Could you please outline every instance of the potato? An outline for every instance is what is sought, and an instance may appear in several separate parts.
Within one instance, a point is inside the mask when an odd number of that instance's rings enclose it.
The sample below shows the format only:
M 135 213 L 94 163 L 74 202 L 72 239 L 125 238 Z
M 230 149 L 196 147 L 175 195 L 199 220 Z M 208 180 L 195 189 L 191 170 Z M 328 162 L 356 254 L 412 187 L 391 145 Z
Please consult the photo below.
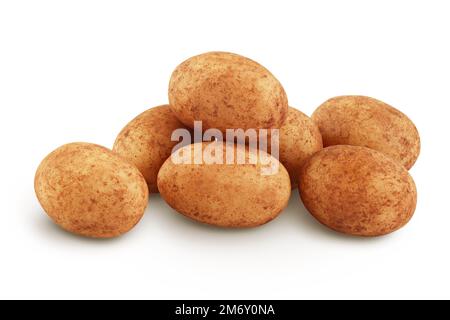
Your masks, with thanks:
M 304 161 L 313 154 L 319 151 L 323 148 L 322 139 L 319 129 L 311 119 L 300 111 L 291 107 L 290 106 L 287 119 L 284 125 L 280 128 L 279 141 L 279 158 L 281 162 L 285 167 L 289 173 L 291 180 L 291 184 L 293 188 L 297 187 L 299 173 Z
M 265 68 L 256 62 L 236 54 L 221 52 L 210 52 L 193 57 L 184 62 L 175 69 L 170 80 L 169 91 L 169 99 L 170 105 L 175 114 L 186 126 L 193 127 L 194 120 L 202 121 L 204 129 L 216 128 L 223 132 L 227 129 L 238 128 L 245 129 L 262 129 L 279 128 L 285 121 L 288 110 L 288 103 L 286 94 L 280 82 Z
M 160 168 L 164 162 L 171 154 L 172 150 L 178 142 L 171 141 L 171 136 L 173 131 L 179 128 L 183 128 L 183 124 L 176 118 L 167 105 L 163 105 L 148 110 L 138 116 L 133 120 L 121 131 L 116 140 L 113 149 L 117 153 L 135 165 L 145 178 L 151 193 L 158 193 L 157 182 L 157 175 Z
M 415 210 L 417 196 L 414 182 L 406 169 L 401 165 L 378 151 L 364 147 L 340 145 L 326 148 L 317 153 L 307 160 L 301 171 L 299 185 L 300 194 L 305 206 L 316 219 L 323 224 L 337 231 L 351 235 L 364 236 L 378 236 L 390 233 L 404 226 L 411 218 Z
M 323 138 L 324 146 L 339 145 L 348 145 L 363 146 L 380 151 L 403 165 L 405 168 L 410 169 L 414 164 L 420 152 L 420 140 L 418 132 L 412 121 L 405 115 L 396 109 L 385 103 L 369 97 L 359 96 L 343 96 L 330 99 L 320 106 L 311 117 L 318 125 Z
M 143 215 L 148 203 L 148 188 L 142 175 L 136 168 L 108 149 L 97 145 L 85 143 L 71 143 L 63 146 L 54 151 L 44 159 L 37 170 L 35 178 L 35 189 L 38 200 L 46 212 L 53 221 L 67 231 L 84 236 L 96 238 L 109 238 L 118 236 L 132 229 L 139 221 Z
M 219 144 L 218 149 L 220 154 L 213 149 L 210 153 L 216 156 L 222 163 L 212 163 L 203 158 L 196 164 L 174 162 L 173 156 L 164 163 L 158 175 L 158 187 L 163 198 L 173 209 L 190 218 L 205 223 L 222 227 L 233 227 L 238 228 L 259 226 L 272 220 L 279 215 L 287 205 L 291 191 L 289 175 L 284 167 L 273 157 L 264 152 L 262 157 L 254 149 L 250 150 L 240 145 Z M 183 147 L 179 150 L 180 154 L 188 154 L 188 158 L 192 159 L 202 153 L 208 153 L 208 149 L 217 146 L 218 142 L 199 143 Z M 225 157 L 247 150 L 245 154 L 245 164 L 238 164 L 236 156 L 232 164 L 225 163 Z M 271 176 L 264 169 L 270 168 L 274 169 Z M 255 164 L 250 163 L 250 158 L 256 159 Z

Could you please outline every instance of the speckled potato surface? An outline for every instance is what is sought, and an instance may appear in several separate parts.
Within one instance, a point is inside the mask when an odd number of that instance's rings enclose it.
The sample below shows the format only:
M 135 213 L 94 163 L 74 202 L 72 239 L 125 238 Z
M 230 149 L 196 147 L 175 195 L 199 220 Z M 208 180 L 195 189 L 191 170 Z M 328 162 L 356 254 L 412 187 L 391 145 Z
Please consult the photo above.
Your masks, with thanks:
M 174 130 L 185 127 L 175 116 L 170 109 L 168 105 L 163 105 L 148 110 L 138 116 L 129 123 L 119 134 L 114 144 L 113 150 L 120 155 L 128 160 L 136 166 L 146 179 L 150 192 L 153 193 L 158 193 L 157 182 L 157 175 L 160 168 L 164 162 L 171 154 L 172 150 L 178 142 L 171 141 L 171 136 Z
M 165 162 L 158 175 L 158 187 L 163 198 L 173 209 L 194 220 L 221 227 L 234 227 L 238 228 L 259 226 L 272 220 L 278 216 L 287 205 L 291 191 L 290 180 L 287 171 L 275 158 L 270 156 L 270 163 L 279 165 L 277 173 L 270 175 L 263 175 L 261 170 L 263 165 L 259 159 L 257 164 L 213 164 L 189 164 L 174 164 L 171 158 Z M 179 152 L 191 152 L 192 156 L 197 153 L 193 144 L 182 148 Z M 223 157 L 232 149 L 236 150 L 242 146 L 226 146 L 222 147 Z M 210 143 L 200 143 L 198 149 L 202 153 Z M 247 150 L 246 159 L 249 159 L 250 151 L 254 157 L 257 153 Z
M 37 170 L 35 178 L 35 191 L 39 201 L 45 211 L 53 221 L 67 231 L 84 236 L 98 238 L 107 238 L 119 236 L 133 228 L 139 221 L 143 215 L 148 202 L 148 189 L 144 179 L 138 169 L 108 149 L 97 145 L 85 143 L 71 143 L 63 146 L 50 153 L 42 162 Z
M 322 138 L 319 130 L 317 126 L 310 118 L 300 111 L 294 108 L 290 107 L 286 121 L 279 131 L 279 158 L 281 162 L 290 174 L 292 188 L 296 188 L 298 183 L 298 177 L 302 166 L 306 159 L 323 148 Z
M 378 236 L 390 233 L 404 226 L 411 218 L 415 210 L 417 197 L 415 184 L 412 178 L 404 167 L 378 151 L 363 147 L 353 146 L 333 146 L 324 149 L 307 160 L 301 171 L 299 183 L 300 194 L 305 206 L 312 215 L 323 224 L 337 231 L 351 235 L 366 236 Z
M 420 139 L 419 134 L 414 124 L 405 114 L 385 103 L 370 97 L 358 96 L 342 96 L 330 99 L 323 104 L 316 110 L 312 116 L 313 121 L 318 125 L 323 138 L 323 142 L 325 147 L 333 145 L 348 145 L 363 146 L 380 151 L 403 165 L 405 168 L 410 169 L 414 164 L 420 153 Z
M 225 132 L 226 129 L 237 128 L 247 129 L 278 128 L 282 125 L 287 115 L 288 107 L 287 96 L 280 82 L 265 68 L 256 62 L 236 54 L 221 52 L 210 52 L 190 58 L 177 67 L 171 77 L 169 87 L 169 100 L 171 108 L 180 120 L 189 127 L 193 127 L 194 120 L 202 120 L 204 129 L 216 128 Z

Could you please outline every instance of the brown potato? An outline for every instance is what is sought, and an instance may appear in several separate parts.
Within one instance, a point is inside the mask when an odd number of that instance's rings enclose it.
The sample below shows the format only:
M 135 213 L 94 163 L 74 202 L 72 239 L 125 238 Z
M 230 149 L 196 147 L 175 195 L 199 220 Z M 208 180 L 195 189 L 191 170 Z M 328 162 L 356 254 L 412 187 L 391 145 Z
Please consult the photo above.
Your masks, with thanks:
M 362 236 L 378 236 L 390 233 L 404 226 L 411 218 L 415 210 L 417 196 L 414 181 L 405 168 L 390 158 L 375 150 L 363 147 L 339 145 L 326 148 L 317 153 L 307 160 L 301 171 L 299 185 L 300 195 L 307 209 L 321 223 L 337 231 L 348 234 Z
M 169 99 L 170 105 L 175 114 L 186 126 L 193 127 L 194 120 L 202 120 L 204 129 L 215 128 L 223 132 L 227 129 L 237 128 L 246 129 L 280 128 L 287 116 L 288 106 L 287 96 L 280 82 L 265 68 L 256 62 L 236 54 L 221 52 L 210 52 L 190 58 L 175 69 L 170 80 L 169 91 Z
M 143 215 L 148 203 L 148 188 L 142 175 L 136 168 L 108 149 L 97 145 L 85 143 L 71 143 L 63 146 L 55 150 L 44 159 L 37 170 L 35 178 L 35 189 L 37 197 L 44 210 L 54 222 L 69 232 L 89 237 L 100 238 L 116 237 L 132 229 L 139 221 Z
M 158 193 L 157 182 L 157 175 L 160 168 L 164 162 L 170 155 L 173 149 L 178 142 L 171 141 L 171 136 L 173 131 L 184 126 L 174 115 L 167 104 L 147 110 L 138 116 L 128 124 L 119 134 L 114 144 L 113 151 L 125 158 L 136 166 L 145 178 L 151 193 Z
M 291 184 L 293 188 L 297 187 L 300 170 L 305 160 L 315 153 L 319 151 L 323 148 L 322 138 L 319 130 L 315 123 L 310 118 L 300 111 L 290 106 L 287 119 L 283 126 L 280 128 L 279 143 L 279 158 L 281 162 L 285 167 L 289 173 L 291 180 Z
M 158 176 L 158 187 L 163 198 L 171 207 L 189 218 L 205 223 L 222 227 L 234 227 L 238 228 L 259 226 L 272 220 L 278 216 L 287 205 L 291 191 L 289 175 L 284 167 L 273 157 L 265 153 L 265 158 L 270 159 L 267 166 L 255 150 L 250 151 L 246 147 L 246 164 L 237 164 L 235 160 L 233 164 L 210 164 L 204 159 L 197 164 L 175 164 L 171 156 L 163 165 Z M 182 154 L 189 153 L 191 158 L 206 151 L 216 143 L 200 143 L 187 146 L 178 150 Z M 243 151 L 244 146 L 223 144 L 218 146 L 224 154 L 220 155 L 212 151 L 218 158 L 223 159 L 231 152 Z M 273 175 L 264 175 L 263 167 L 279 168 Z M 258 162 L 254 164 L 248 163 L 250 156 L 257 157 Z
M 325 147 L 333 145 L 348 145 L 363 146 L 380 151 L 403 165 L 405 168 L 410 169 L 414 164 L 420 152 L 420 138 L 417 130 L 414 124 L 407 116 L 396 109 L 383 102 L 369 97 L 359 96 L 343 96 L 330 99 L 320 106 L 311 117 L 319 127 Z

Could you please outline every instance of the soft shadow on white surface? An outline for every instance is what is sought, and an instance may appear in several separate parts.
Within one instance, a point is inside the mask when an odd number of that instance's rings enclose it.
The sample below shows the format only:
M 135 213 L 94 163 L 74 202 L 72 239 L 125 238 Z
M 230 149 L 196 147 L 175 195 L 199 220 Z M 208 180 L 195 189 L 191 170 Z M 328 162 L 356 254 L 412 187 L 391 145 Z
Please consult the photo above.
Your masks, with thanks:
M 111 239 L 97 239 L 80 236 L 66 231 L 57 225 L 41 211 L 32 214 L 32 227 L 39 235 L 53 241 L 77 241 L 87 244 L 94 243 L 111 244 L 126 240 L 132 236 L 138 237 L 139 234 L 146 233 L 153 228 L 158 228 L 160 232 L 178 237 L 191 236 L 195 234 L 200 237 L 208 236 L 214 239 L 227 238 L 227 239 L 235 237 L 239 238 L 256 236 L 262 233 L 270 233 L 274 236 L 291 232 L 300 233 L 305 236 L 327 240 L 350 242 L 377 242 L 393 236 L 395 234 L 376 238 L 368 238 L 351 236 L 339 233 L 320 224 L 306 209 L 301 201 L 297 190 L 293 190 L 288 206 L 277 218 L 263 226 L 252 228 L 221 228 L 197 222 L 178 213 L 167 205 L 159 194 L 151 194 L 149 205 L 143 218 L 136 227 L 120 237 Z
M 351 236 L 339 233 L 326 227 L 317 221 L 306 209 L 301 201 L 297 190 L 293 190 L 288 206 L 276 219 L 260 227 L 239 229 L 233 228 L 221 228 L 197 222 L 178 213 L 166 204 L 159 194 L 155 194 L 151 195 L 149 209 L 145 218 L 142 224 L 153 223 L 164 226 L 167 232 L 179 235 L 197 233 L 202 236 L 210 236 L 213 238 L 230 238 L 237 237 L 239 238 L 257 236 L 261 234 L 269 234 L 275 237 L 285 235 L 291 233 L 295 234 L 298 233 L 312 238 L 317 238 L 325 240 L 361 243 L 375 243 L 391 237 L 392 235 L 368 238 Z M 156 223 L 154 219 L 160 220 Z
M 159 216 L 162 212 L 163 216 L 164 224 L 172 224 L 174 230 L 180 231 L 180 229 L 185 229 L 191 231 L 199 232 L 208 234 L 211 233 L 217 233 L 219 234 L 230 235 L 256 232 L 258 228 L 224 228 L 219 227 L 198 222 L 183 215 L 179 213 L 166 204 L 162 198 L 159 194 L 152 194 L 150 201 L 150 210 L 152 211 L 151 215 L 154 211 L 158 210 Z M 259 228 L 263 228 L 266 226 L 261 226 Z
M 63 229 L 53 222 L 50 218 L 46 217 L 44 211 L 41 212 L 37 212 L 33 215 L 34 217 L 32 222 L 34 230 L 38 233 L 43 237 L 45 237 L 49 240 L 54 241 L 71 241 L 80 242 L 86 244 L 92 244 L 96 243 L 109 244 L 117 242 L 122 238 L 100 239 L 86 237 L 71 233 Z M 125 235 L 121 237 L 126 237 L 126 233 Z

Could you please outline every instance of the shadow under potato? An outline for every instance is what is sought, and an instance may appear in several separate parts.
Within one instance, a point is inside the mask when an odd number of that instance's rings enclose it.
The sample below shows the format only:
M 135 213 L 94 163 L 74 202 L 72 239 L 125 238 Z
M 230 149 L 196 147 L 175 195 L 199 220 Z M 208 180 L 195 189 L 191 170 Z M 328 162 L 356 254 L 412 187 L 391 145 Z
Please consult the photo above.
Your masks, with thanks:
M 111 238 L 93 238 L 87 237 L 73 233 L 69 232 L 62 228 L 51 220 L 50 218 L 46 216 L 45 212 L 42 211 L 32 215 L 36 218 L 33 222 L 33 228 L 38 229 L 39 233 L 44 236 L 51 240 L 58 241 L 70 239 L 77 241 L 89 243 L 94 243 L 98 242 L 105 243 L 113 243 L 126 236 L 127 234 L 122 235 L 121 237 Z
M 301 201 L 297 190 L 295 188 L 292 192 L 287 208 L 275 219 L 264 225 L 253 228 L 223 228 L 198 222 L 179 213 L 166 204 L 159 194 L 152 194 L 150 197 L 149 207 L 140 223 L 144 225 L 140 229 L 145 228 L 146 224 L 153 223 L 156 219 L 160 220 L 156 224 L 167 227 L 166 232 L 180 234 L 181 231 L 185 232 L 206 234 L 210 235 L 212 239 L 216 236 L 224 236 L 228 237 L 248 235 L 250 236 L 263 232 L 268 232 L 269 228 L 276 229 L 283 229 L 283 232 L 296 232 L 304 234 L 311 234 L 333 240 L 359 242 L 375 242 L 390 236 L 367 238 L 348 235 L 337 232 L 319 223 L 306 209 Z M 33 228 L 38 229 L 39 234 L 55 241 L 60 241 L 64 239 L 71 239 L 77 241 L 88 243 L 115 243 L 138 231 L 133 229 L 127 233 L 119 237 L 102 239 L 94 238 L 90 238 L 68 232 L 56 224 L 42 211 L 33 214 Z
M 157 217 L 163 219 L 165 223 L 170 224 L 174 231 L 178 232 L 178 229 L 189 228 L 198 232 L 204 232 L 218 234 L 216 233 L 225 234 L 237 234 L 252 233 L 257 232 L 265 227 L 271 223 L 255 228 L 225 228 L 212 225 L 200 222 L 183 215 L 170 207 L 162 198 L 159 194 L 151 194 L 150 199 L 150 210 L 154 212 L 149 213 L 150 215 L 155 214 L 163 214 L 163 217 Z
M 359 237 L 343 234 L 333 230 L 323 225 L 314 218 L 306 209 L 300 199 L 297 188 L 292 193 L 287 208 L 275 219 L 262 226 L 251 228 L 223 228 L 199 222 L 185 216 L 177 212 L 164 202 L 159 194 L 152 194 L 150 200 L 151 214 L 157 214 L 164 210 L 164 217 L 157 217 L 165 220 L 164 224 L 170 224 L 173 231 L 177 233 L 182 229 L 188 228 L 196 232 L 226 235 L 234 235 L 238 234 L 241 236 L 244 234 L 253 235 L 262 232 L 267 232 L 269 228 L 283 228 L 284 232 L 296 232 L 306 234 L 312 234 L 330 239 L 345 241 L 364 242 L 374 242 L 386 237 L 371 238 Z

